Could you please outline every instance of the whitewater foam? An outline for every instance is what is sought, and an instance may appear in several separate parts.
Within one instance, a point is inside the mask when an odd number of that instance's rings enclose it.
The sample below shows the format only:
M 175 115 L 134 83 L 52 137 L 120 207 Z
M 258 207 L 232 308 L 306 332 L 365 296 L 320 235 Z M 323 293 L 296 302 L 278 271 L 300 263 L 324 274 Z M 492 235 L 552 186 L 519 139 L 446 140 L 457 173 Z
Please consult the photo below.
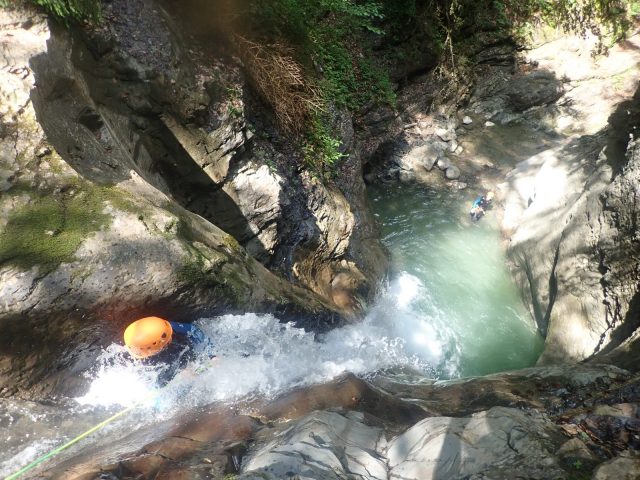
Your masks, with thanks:
M 200 319 L 195 323 L 214 341 L 216 358 L 199 357 L 160 391 L 155 385 L 158 374 L 157 370 L 130 358 L 121 346 L 111 344 L 98 359 L 98 368 L 91 372 L 92 382 L 87 394 L 76 400 L 83 405 L 133 405 L 157 391 L 160 400 L 155 403 L 166 410 L 179 403 L 180 407 L 195 406 L 217 401 L 229 402 L 255 395 L 270 397 L 295 387 L 330 381 L 342 373 L 349 372 L 363 376 L 394 367 L 407 367 L 432 374 L 432 367 L 440 362 L 442 355 L 442 343 L 434 329 L 412 305 L 418 299 L 426 295 L 419 279 L 409 274 L 401 274 L 363 321 L 339 328 L 322 335 L 308 332 L 289 323 L 283 323 L 271 315 L 243 314 Z

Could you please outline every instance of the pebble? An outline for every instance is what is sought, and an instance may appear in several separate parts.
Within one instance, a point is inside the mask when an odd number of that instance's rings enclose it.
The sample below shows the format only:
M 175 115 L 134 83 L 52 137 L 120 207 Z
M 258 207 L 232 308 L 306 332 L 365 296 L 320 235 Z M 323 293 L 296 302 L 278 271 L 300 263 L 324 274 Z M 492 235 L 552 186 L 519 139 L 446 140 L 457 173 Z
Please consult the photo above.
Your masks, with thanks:
M 456 134 L 452 131 L 444 128 L 438 128 L 435 130 L 435 134 L 443 141 L 448 142 L 455 139 Z
M 460 171 L 458 167 L 452 165 L 448 167 L 445 171 L 445 176 L 446 178 L 451 180 L 456 179 L 460 177 Z
M 490 121 L 486 121 L 484 125 L 487 127 L 491 127 L 495 126 L 495 123 Z
M 474 121 L 468 116 L 464 116 L 462 121 L 464 125 L 468 125 L 472 123 Z

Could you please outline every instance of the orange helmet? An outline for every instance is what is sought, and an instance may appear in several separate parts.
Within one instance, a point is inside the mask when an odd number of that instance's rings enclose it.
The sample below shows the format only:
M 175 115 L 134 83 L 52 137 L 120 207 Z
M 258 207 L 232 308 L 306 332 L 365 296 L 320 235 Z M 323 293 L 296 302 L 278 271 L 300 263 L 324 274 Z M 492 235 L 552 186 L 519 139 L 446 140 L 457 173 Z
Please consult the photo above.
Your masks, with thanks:
M 132 356 L 139 358 L 145 358 L 157 354 L 167 345 L 171 342 L 172 336 L 172 328 L 169 322 L 159 317 L 152 316 L 137 320 L 129 325 L 124 332 L 124 340 L 125 344 Z

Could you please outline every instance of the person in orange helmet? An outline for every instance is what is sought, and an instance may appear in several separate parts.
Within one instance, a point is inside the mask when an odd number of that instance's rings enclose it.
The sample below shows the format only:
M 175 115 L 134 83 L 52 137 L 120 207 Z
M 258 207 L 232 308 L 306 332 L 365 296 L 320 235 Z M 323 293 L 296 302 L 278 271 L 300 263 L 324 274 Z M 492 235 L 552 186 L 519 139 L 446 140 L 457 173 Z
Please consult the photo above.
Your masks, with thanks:
M 213 345 L 208 337 L 194 324 L 174 322 L 155 316 L 151 316 L 134 321 L 127 327 L 124 333 L 124 343 L 130 355 L 145 362 L 162 365 L 162 370 L 159 377 L 159 383 L 166 383 L 172 379 L 179 370 L 196 357 L 198 353 L 207 353 L 210 358 L 214 357 L 212 350 Z

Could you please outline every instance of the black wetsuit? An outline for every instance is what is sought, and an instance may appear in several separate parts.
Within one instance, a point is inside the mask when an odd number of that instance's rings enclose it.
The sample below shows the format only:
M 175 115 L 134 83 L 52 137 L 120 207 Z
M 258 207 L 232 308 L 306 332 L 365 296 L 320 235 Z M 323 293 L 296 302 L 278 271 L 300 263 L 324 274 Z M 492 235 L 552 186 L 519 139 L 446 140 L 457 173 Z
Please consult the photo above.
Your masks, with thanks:
M 210 357 L 214 357 L 213 350 L 213 345 L 210 340 L 198 327 L 193 324 L 180 323 L 176 322 L 169 322 L 173 328 L 172 340 L 162 351 L 155 355 L 143 360 L 147 364 L 160 366 L 161 371 L 158 377 L 158 383 L 161 387 L 171 381 L 179 371 L 183 369 L 190 362 L 196 359 L 199 354 L 205 353 Z

